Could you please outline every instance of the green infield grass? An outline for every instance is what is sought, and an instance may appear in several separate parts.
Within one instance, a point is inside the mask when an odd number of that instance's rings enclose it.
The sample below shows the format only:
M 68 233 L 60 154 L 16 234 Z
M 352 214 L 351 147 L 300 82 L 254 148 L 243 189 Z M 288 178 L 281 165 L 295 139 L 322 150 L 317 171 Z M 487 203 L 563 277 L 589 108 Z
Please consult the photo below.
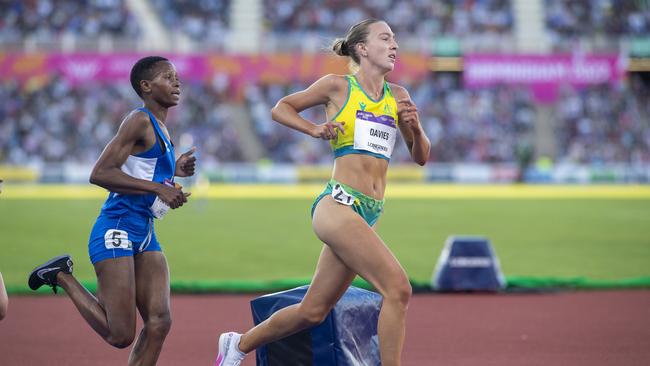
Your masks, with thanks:
M 485 236 L 491 240 L 506 277 L 585 278 L 596 280 L 618 280 L 650 276 L 650 199 L 644 198 L 479 198 L 473 199 L 389 198 L 377 231 L 399 259 L 412 279 L 419 282 L 429 281 L 446 238 L 451 235 Z M 200 196 L 156 223 L 156 231 L 170 265 L 172 281 L 206 281 L 304 279 L 312 275 L 321 246 L 311 229 L 309 214 L 312 200 L 304 198 L 208 198 Z M 1 241 L 0 268 L 9 289 L 26 287 L 27 276 L 33 267 L 55 255 L 70 253 L 75 261 L 75 273 L 82 281 L 93 281 L 95 276 L 87 255 L 87 239 L 103 200 L 95 198 L 73 199 L 16 198 L 0 200 L 0 225 Z

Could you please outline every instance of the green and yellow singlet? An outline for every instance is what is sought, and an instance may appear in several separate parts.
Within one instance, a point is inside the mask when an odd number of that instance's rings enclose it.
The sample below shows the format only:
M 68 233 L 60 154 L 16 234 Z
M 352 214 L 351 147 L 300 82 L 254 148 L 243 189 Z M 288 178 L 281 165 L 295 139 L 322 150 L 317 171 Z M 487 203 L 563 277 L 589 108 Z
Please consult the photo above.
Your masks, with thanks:
M 337 138 L 329 141 L 334 152 L 335 158 L 350 154 L 365 154 L 388 160 L 390 160 L 395 144 L 397 132 L 397 104 L 388 83 L 384 80 L 383 96 L 378 100 L 372 99 L 362 88 L 354 75 L 346 75 L 348 82 L 348 97 L 341 110 L 330 120 L 340 122 L 346 122 L 343 126 L 344 134 L 338 133 Z

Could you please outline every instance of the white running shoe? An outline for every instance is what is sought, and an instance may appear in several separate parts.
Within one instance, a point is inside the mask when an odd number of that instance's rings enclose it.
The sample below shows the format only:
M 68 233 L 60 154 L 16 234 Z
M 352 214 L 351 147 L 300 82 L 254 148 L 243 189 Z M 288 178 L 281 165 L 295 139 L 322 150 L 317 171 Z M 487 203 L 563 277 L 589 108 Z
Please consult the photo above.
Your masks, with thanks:
M 233 332 L 222 333 L 219 338 L 218 355 L 214 366 L 240 366 L 241 362 L 244 358 L 246 354 L 239 350 L 239 345 L 241 334 Z

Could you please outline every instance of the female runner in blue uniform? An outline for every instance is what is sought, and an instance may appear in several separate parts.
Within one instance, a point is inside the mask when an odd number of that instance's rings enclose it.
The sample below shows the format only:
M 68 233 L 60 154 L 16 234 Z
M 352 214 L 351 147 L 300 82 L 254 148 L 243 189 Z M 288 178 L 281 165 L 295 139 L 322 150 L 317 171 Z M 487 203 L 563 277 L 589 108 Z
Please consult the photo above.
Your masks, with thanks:
M 129 356 L 129 365 L 155 365 L 171 325 L 169 272 L 166 259 L 154 232 L 154 219 L 162 217 L 169 208 L 174 209 L 183 205 L 189 195 L 173 183 L 174 176 L 185 177 L 193 175 L 195 167 L 194 148 L 176 159 L 165 123 L 168 109 L 179 104 L 180 82 L 174 65 L 165 58 L 153 56 L 139 60 L 131 69 L 131 84 L 144 103 L 144 107 L 136 109 L 126 116 L 114 138 L 107 145 L 92 170 L 90 182 L 107 189 L 110 193 L 92 230 L 89 241 L 89 252 L 97 277 L 97 298 L 89 292 L 72 276 L 72 259 L 67 255 L 56 257 L 33 270 L 29 278 L 29 286 L 35 290 L 43 285 L 51 286 L 55 292 L 58 285 L 64 289 L 89 325 L 108 343 L 118 348 L 126 348 L 134 341 L 136 329 L 136 309 L 141 315 L 145 323 Z

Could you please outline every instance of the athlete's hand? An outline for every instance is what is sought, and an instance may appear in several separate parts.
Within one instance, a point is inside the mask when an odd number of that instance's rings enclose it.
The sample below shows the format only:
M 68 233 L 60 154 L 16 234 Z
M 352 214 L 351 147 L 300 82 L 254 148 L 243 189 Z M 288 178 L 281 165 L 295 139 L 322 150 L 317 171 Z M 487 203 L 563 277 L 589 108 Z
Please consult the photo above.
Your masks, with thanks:
M 311 134 L 312 137 L 321 139 L 326 140 L 336 139 L 340 130 L 340 134 L 344 134 L 343 126 L 345 122 L 330 121 L 316 126 Z
M 421 129 L 417 107 L 411 99 L 402 99 L 397 102 L 398 106 L 398 119 L 399 123 L 407 126 L 415 133 L 420 132 Z
M 182 177 L 186 177 L 194 175 L 196 162 L 196 157 L 193 155 L 196 150 L 196 147 L 192 147 L 190 150 L 184 153 L 177 159 L 176 163 L 176 167 L 175 176 Z
M 180 185 L 172 187 L 165 184 L 160 184 L 156 193 L 159 198 L 172 209 L 175 209 L 183 205 L 187 200 L 191 193 L 186 193 L 182 192 Z

